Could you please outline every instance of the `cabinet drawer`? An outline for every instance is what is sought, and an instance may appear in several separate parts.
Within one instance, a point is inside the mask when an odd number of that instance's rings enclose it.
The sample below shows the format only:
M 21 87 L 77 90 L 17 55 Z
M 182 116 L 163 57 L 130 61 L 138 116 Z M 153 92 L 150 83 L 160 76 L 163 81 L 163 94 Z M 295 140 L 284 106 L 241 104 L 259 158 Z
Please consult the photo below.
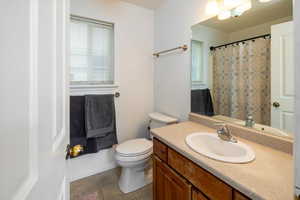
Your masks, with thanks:
M 238 191 L 234 191 L 234 198 L 232 199 L 237 200 L 249 200 L 251 199 L 245 196 L 239 192 Z
M 232 200 L 232 195 L 233 189 L 229 186 L 211 174 L 181 155 L 175 151 L 169 148 L 168 151 L 168 164 L 177 171 L 188 180 L 211 200 Z
M 153 146 L 154 144 L 153 150 L 155 155 L 159 157 L 159 158 L 165 162 L 167 162 L 167 158 L 168 154 L 167 151 L 168 147 L 164 144 L 158 140 L 154 138 L 154 142 Z

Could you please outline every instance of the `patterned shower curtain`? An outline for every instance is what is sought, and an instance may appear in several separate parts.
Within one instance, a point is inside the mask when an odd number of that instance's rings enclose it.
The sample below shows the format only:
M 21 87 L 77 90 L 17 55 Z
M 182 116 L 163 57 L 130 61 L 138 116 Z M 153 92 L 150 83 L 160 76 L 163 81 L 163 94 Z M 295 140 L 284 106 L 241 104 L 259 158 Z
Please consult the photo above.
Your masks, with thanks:
M 248 115 L 252 115 L 256 123 L 270 125 L 271 95 L 270 97 L 271 90 L 270 86 L 271 82 L 270 75 L 270 38 L 260 38 L 224 47 L 217 48 L 212 52 L 213 60 L 213 91 L 214 107 L 216 115 L 223 115 L 243 120 L 245 120 Z

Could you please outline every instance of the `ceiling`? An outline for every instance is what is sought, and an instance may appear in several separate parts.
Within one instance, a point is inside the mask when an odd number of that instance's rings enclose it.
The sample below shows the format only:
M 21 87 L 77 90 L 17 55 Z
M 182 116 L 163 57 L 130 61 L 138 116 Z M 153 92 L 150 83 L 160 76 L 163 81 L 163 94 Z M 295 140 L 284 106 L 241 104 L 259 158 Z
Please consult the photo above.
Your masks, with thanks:
M 125 1 L 129 3 L 136 4 L 136 5 L 151 9 L 155 9 L 159 7 L 160 5 L 164 0 L 123 0 L 121 1 Z
M 232 32 L 265 23 L 276 20 L 282 18 L 289 17 L 293 15 L 292 10 L 293 12 L 293 0 L 274 0 L 268 3 L 259 3 L 258 0 L 252 0 L 252 8 L 244 13 L 244 14 L 238 17 L 225 20 L 219 20 L 215 17 L 209 19 L 198 24 L 203 25 L 226 32 Z

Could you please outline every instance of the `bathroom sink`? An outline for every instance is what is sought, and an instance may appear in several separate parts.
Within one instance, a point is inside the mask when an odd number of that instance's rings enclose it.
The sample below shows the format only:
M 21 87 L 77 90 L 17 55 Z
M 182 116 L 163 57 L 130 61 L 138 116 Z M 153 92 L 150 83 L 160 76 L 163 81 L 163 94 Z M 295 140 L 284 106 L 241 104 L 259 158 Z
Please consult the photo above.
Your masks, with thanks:
M 255 154 L 251 148 L 247 145 L 239 141 L 236 143 L 225 141 L 219 138 L 217 134 L 211 133 L 202 133 L 192 133 L 186 137 L 186 142 L 188 146 L 198 153 L 213 159 L 224 162 L 233 163 L 247 163 L 253 161 L 255 158 Z

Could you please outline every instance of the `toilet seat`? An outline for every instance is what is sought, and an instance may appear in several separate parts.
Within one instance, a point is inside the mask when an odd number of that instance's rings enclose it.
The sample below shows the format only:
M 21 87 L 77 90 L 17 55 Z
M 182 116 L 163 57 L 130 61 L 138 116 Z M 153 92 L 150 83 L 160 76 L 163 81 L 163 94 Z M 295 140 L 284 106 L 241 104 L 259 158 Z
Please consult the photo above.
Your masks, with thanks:
M 134 156 L 124 156 L 117 153 L 115 156 L 116 160 L 123 162 L 132 162 L 141 161 L 148 158 L 152 155 L 153 151 L 151 150 L 147 153 L 142 155 Z
M 142 138 L 138 139 L 135 139 L 129 140 L 123 143 L 119 144 L 116 148 L 116 150 L 118 157 L 132 157 L 130 158 L 137 157 L 141 157 L 141 158 L 150 153 L 152 153 L 153 145 L 152 141 Z

